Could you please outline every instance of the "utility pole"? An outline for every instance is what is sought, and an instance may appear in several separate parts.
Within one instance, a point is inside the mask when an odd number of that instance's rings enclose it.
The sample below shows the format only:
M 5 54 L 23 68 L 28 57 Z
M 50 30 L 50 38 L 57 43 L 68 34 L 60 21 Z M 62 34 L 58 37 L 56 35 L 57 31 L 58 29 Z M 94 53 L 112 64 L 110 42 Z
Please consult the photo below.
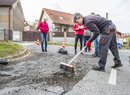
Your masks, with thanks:
M 106 17 L 108 20 L 108 13 L 106 13 Z

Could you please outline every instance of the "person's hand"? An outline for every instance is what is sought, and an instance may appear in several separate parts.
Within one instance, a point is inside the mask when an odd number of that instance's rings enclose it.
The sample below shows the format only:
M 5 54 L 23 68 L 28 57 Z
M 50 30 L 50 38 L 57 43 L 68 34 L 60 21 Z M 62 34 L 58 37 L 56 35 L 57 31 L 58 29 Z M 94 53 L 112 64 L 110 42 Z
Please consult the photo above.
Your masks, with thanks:
M 91 42 L 89 41 L 86 42 L 86 47 L 90 47 L 91 46 Z
M 84 28 L 82 24 L 81 26 L 77 27 L 80 29 L 83 29 Z

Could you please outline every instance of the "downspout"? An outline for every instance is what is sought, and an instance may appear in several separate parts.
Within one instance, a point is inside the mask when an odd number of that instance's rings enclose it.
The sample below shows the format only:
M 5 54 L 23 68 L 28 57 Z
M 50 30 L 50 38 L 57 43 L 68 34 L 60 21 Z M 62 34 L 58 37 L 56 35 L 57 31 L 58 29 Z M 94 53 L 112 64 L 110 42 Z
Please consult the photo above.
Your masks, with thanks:
M 11 34 L 11 7 L 9 7 L 9 11 L 8 22 L 8 28 L 9 40 L 11 40 L 12 39 Z

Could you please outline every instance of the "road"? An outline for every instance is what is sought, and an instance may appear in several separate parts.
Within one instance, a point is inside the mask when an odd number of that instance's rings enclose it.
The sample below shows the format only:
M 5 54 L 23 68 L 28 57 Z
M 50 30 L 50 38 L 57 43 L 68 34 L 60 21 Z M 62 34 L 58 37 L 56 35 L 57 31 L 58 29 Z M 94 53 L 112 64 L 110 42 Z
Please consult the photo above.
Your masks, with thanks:
M 6 66 L 0 66 L 0 95 L 129 95 L 130 87 L 130 78 L 129 74 L 130 70 L 129 64 L 129 60 L 128 56 L 130 55 L 130 51 L 125 50 L 121 50 L 120 53 L 121 59 L 124 66 L 121 69 L 117 70 L 114 76 L 116 75 L 116 78 L 111 80 L 117 80 L 113 82 L 115 83 L 109 83 L 110 76 L 112 71 L 110 67 L 113 63 L 112 56 L 109 52 L 108 59 L 106 68 L 106 72 L 102 73 L 103 72 L 98 72 L 91 70 L 92 65 L 96 65 L 98 61 L 98 58 L 93 58 L 91 57 L 91 53 L 86 53 L 82 55 L 80 55 L 72 64 L 76 65 L 76 70 L 75 74 L 67 73 L 66 74 L 63 70 L 59 69 L 60 62 L 69 62 L 74 56 L 74 52 L 73 47 L 67 47 L 67 49 L 69 53 L 68 55 L 62 55 L 58 53 L 57 52 L 60 47 L 61 46 L 54 46 L 52 45 L 48 46 L 48 51 L 47 53 L 43 53 L 40 48 L 40 46 L 38 46 L 33 43 L 19 43 L 22 45 L 26 46 L 29 50 L 31 53 L 28 57 L 20 59 L 19 61 L 15 61 Z

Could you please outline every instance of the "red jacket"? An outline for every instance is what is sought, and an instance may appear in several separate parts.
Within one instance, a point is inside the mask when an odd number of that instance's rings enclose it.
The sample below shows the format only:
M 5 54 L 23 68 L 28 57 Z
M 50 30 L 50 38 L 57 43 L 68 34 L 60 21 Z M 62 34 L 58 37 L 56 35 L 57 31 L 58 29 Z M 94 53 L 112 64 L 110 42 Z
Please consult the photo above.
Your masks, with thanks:
M 86 29 L 85 26 L 77 24 L 75 24 L 72 28 L 75 32 L 75 34 L 81 35 L 85 34 L 84 33 L 85 28 L 87 31 L 87 27 Z M 78 27 L 83 27 L 81 29 Z
M 40 30 L 40 31 L 44 33 L 48 33 L 49 29 L 48 24 L 45 22 L 39 22 L 38 27 Z

